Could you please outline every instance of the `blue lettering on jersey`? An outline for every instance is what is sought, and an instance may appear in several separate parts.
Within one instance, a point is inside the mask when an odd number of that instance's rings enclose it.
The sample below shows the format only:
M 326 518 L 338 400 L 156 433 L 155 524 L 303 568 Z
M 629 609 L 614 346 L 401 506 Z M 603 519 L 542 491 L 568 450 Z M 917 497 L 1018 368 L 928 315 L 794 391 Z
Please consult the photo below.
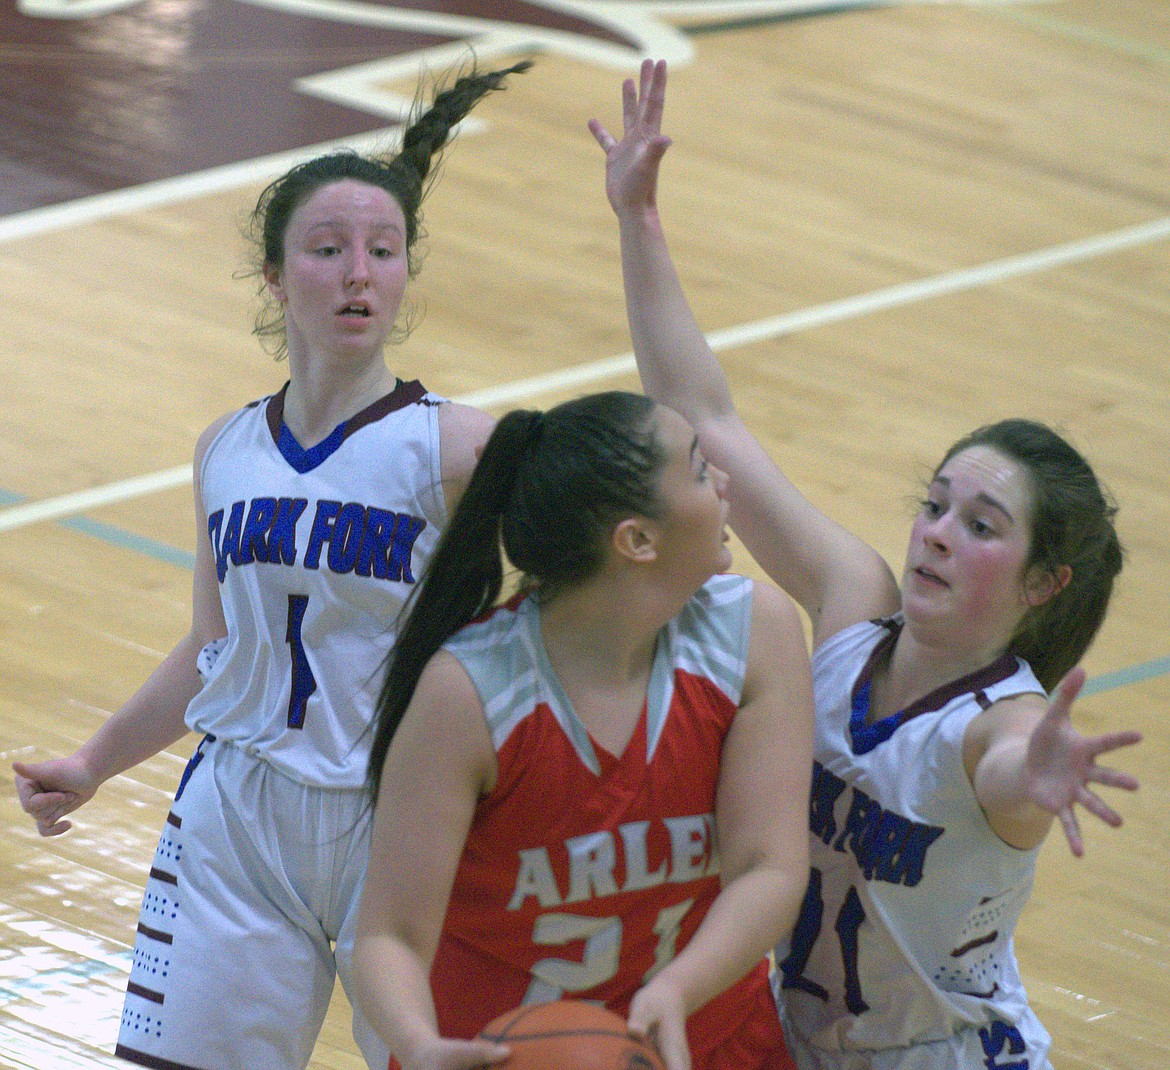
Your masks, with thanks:
M 813 780 L 810 795 L 810 831 L 824 843 L 843 853 L 852 853 L 866 879 L 914 887 L 922 880 L 928 848 L 945 832 L 943 828 L 914 821 L 886 809 L 855 786 L 851 790 L 850 801 L 842 826 L 837 823 L 833 807 L 849 785 L 818 762 L 814 762 Z
M 232 506 L 225 525 L 225 512 L 221 508 L 208 516 L 208 531 L 216 561 L 217 575 L 221 584 L 225 578 L 229 561 L 236 566 L 264 562 L 292 565 L 296 560 L 296 523 L 308 504 L 306 499 L 259 497 L 248 503 L 238 500 Z
M 995 1021 L 988 1027 L 981 1027 L 978 1032 L 984 1052 L 984 1066 L 989 1070 L 1029 1070 L 1029 1060 L 1026 1053 L 1026 1043 L 1021 1033 L 1016 1027 L 1001 1021 Z
M 354 502 L 319 501 L 303 562 L 305 568 L 320 569 L 323 553 L 327 569 L 336 574 L 354 573 L 360 576 L 397 582 L 415 583 L 412 562 L 413 547 L 428 521 L 420 518 Z M 208 532 L 215 558 L 218 580 L 224 582 L 229 564 L 237 567 L 259 563 L 295 565 L 298 559 L 297 524 L 309 505 L 306 498 L 258 497 L 249 501 L 236 501 L 229 510 L 219 509 L 208 517 Z
M 319 568 L 323 550 L 327 550 L 326 562 L 330 570 L 337 573 L 355 572 L 359 575 L 409 583 L 416 582 L 411 567 L 411 556 L 414 544 L 427 523 L 424 519 L 352 503 L 322 500 L 318 502 L 303 566 L 313 569 Z

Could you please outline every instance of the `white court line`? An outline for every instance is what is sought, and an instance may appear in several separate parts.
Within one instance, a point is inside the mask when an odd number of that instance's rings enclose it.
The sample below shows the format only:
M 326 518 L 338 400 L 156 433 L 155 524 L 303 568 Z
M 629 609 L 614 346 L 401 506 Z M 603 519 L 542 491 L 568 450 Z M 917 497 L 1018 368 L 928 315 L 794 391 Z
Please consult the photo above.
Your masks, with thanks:
M 715 352 L 985 285 L 1063 265 L 1081 262 L 1170 237 L 1170 216 L 1152 222 L 1069 243 L 851 297 L 711 333 L 707 338 Z M 192 479 L 191 465 L 186 465 L 54 498 L 0 509 L 0 532 L 187 484 Z M 636 371 L 633 354 L 625 354 L 463 395 L 454 400 L 483 408 L 512 405 L 542 395 L 593 384 Z

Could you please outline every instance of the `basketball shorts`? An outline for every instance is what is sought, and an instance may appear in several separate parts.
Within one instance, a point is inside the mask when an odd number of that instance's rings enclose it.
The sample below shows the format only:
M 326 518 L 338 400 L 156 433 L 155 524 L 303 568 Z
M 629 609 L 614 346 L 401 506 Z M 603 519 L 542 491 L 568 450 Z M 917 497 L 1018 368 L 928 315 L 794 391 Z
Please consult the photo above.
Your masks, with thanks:
M 364 792 L 331 790 L 299 784 L 238 748 L 206 738 L 191 759 L 162 833 L 146 886 L 116 1052 L 123 1060 L 161 1070 L 302 1070 L 308 1063 L 331 999 L 335 975 L 349 991 L 356 919 L 369 842 L 370 805 Z M 353 1033 L 371 1070 L 385 1070 L 389 1052 L 357 1014 Z

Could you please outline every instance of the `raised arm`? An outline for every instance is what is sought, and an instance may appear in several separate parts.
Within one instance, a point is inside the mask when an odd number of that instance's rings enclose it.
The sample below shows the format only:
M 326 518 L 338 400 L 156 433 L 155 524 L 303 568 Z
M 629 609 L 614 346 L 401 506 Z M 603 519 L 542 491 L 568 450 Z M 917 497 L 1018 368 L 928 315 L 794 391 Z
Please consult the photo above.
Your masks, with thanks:
M 72 826 L 64 817 L 87 802 L 107 779 L 135 766 L 183 737 L 187 732 L 185 721 L 187 706 L 201 687 L 196 658 L 204 645 L 227 634 L 207 529 L 198 476 L 203 454 L 223 421 L 219 421 L 207 430 L 197 444 L 195 462 L 196 561 L 193 575 L 192 627 L 129 700 L 113 714 L 95 734 L 68 757 L 36 763 L 13 762 L 18 795 L 23 809 L 33 817 L 42 836 L 59 835 Z
M 666 65 L 646 60 L 637 85 L 630 79 L 623 84 L 623 139 L 617 142 L 596 119 L 589 127 L 606 154 L 606 193 L 618 218 L 628 318 L 639 371 L 647 394 L 686 417 L 698 434 L 705 456 L 730 475 L 731 524 L 759 565 L 804 608 L 811 619 L 816 643 L 855 621 L 892 612 L 900 605 L 897 584 L 888 566 L 875 551 L 817 510 L 788 480 L 737 415 L 726 378 L 688 304 L 669 253 L 657 206 L 657 183 L 660 162 L 671 141 L 660 132 L 665 99 Z
M 374 821 L 369 865 L 360 909 L 355 949 L 356 999 L 367 1019 L 390 1047 L 405 1070 L 465 1070 L 502 1061 L 508 1049 L 481 1041 L 448 1040 L 439 1036 L 429 978 L 455 876 L 479 795 L 488 787 L 495 772 L 495 759 L 478 695 L 462 666 L 450 655 L 441 651 L 426 667 L 387 754 Z
M 793 928 L 808 881 L 808 800 L 812 763 L 813 708 L 811 676 L 802 626 L 792 601 L 770 584 L 757 582 L 754 591 L 748 669 L 742 701 L 722 751 L 715 817 L 723 887 L 691 941 L 633 1000 L 629 1017 L 630 1026 L 643 1034 L 657 1026 L 658 1044 L 671 1070 L 686 1066 L 684 1018 L 748 973 Z

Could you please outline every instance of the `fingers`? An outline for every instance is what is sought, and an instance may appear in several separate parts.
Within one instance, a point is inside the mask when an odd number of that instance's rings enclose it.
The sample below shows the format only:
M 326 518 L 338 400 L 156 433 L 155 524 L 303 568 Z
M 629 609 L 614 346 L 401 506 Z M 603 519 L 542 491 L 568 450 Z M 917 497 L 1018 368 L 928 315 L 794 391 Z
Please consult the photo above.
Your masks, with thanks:
M 1065 717 L 1070 716 L 1073 703 L 1080 692 L 1086 680 L 1086 672 L 1079 666 L 1075 666 L 1059 682 L 1050 702 L 1048 714 L 1051 717 Z
M 448 1048 L 453 1057 L 451 1065 L 470 1070 L 487 1065 L 494 1065 L 504 1062 L 511 1053 L 511 1049 L 505 1045 L 479 1040 L 472 1040 L 467 1042 L 449 1043 Z
M 1073 808 L 1069 806 L 1061 809 L 1058 815 L 1071 851 L 1074 856 L 1078 858 L 1082 857 L 1084 853 L 1084 846 L 1078 821 Z
M 1105 823 L 1115 828 L 1120 826 L 1124 823 L 1122 817 L 1098 796 L 1087 788 L 1082 787 L 1077 790 L 1075 799 L 1078 803 Z
M 590 119 L 588 122 L 588 128 L 602 149 L 608 154 L 617 144 L 616 140 L 597 119 Z
M 667 69 L 665 60 L 654 61 L 646 60 L 642 66 L 642 78 L 641 93 L 644 109 L 644 121 L 656 131 L 660 129 L 664 112 Z
M 1139 731 L 1122 731 L 1121 732 L 1109 733 L 1096 737 L 1092 742 L 1092 752 L 1095 756 L 1124 747 L 1135 745 L 1141 742 L 1143 737 Z

